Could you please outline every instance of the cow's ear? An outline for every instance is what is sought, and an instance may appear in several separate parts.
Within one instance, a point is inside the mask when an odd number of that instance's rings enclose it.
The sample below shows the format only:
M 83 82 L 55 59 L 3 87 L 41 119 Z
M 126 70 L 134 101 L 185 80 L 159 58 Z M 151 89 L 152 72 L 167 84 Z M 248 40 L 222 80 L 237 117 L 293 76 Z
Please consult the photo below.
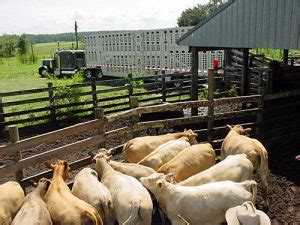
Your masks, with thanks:
M 48 168 L 51 169 L 54 169 L 54 165 L 47 161 L 43 164 Z
M 242 134 L 245 135 L 249 134 L 252 130 L 251 128 L 246 128 L 245 130 L 244 128 Z
M 69 166 L 67 161 L 63 161 L 63 164 L 65 168 L 69 168 L 67 167 Z
M 233 128 L 229 125 L 226 125 L 225 128 L 228 132 L 229 131 Z
M 163 188 L 164 184 L 163 185 L 163 180 L 160 180 L 156 182 L 157 185 L 159 189 Z
M 176 181 L 175 177 L 173 173 L 168 173 L 170 174 L 165 175 L 165 180 L 170 183 L 175 184 L 176 182 Z

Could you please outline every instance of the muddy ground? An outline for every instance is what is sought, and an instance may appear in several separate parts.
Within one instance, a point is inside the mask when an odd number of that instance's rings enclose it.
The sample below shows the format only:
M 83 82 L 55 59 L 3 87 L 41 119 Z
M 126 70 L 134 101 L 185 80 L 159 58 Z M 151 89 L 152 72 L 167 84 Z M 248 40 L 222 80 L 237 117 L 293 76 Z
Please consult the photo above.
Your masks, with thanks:
M 296 154 L 300 154 L 300 147 L 299 143 L 294 143 L 291 145 L 286 145 L 282 146 L 278 145 L 269 150 L 269 165 L 270 173 L 268 178 L 269 190 L 268 194 L 269 208 L 263 208 L 262 202 L 260 182 L 257 175 L 255 176 L 255 180 L 258 181 L 258 195 L 257 208 L 258 208 L 266 212 L 272 220 L 272 224 L 300 224 L 300 181 L 299 177 L 300 169 L 300 161 L 295 161 L 294 157 Z M 34 148 L 25 150 L 22 153 L 24 158 L 56 148 L 91 136 L 96 132 L 91 130 L 90 132 L 77 134 L 72 136 L 62 137 L 62 139 L 43 144 Z M 96 146 L 92 146 L 77 153 L 67 155 L 62 158 L 71 162 L 87 156 L 89 151 L 97 151 Z M 112 148 L 125 142 L 132 137 L 127 136 L 124 136 L 112 139 L 107 142 L 107 148 Z M 44 171 L 45 167 L 42 165 L 36 165 L 24 171 L 26 177 L 31 175 Z M 117 121 L 109 126 L 109 130 L 115 129 L 124 126 L 128 122 L 121 121 Z M 12 157 L 5 157 L 0 160 L 0 164 L 8 164 L 12 163 Z M 5 177 L 0 177 L 0 184 L 8 180 L 13 180 L 13 175 Z M 174 129 L 165 129 L 159 131 L 162 133 L 172 132 Z M 114 159 L 121 159 L 123 155 L 117 155 Z M 78 172 L 74 170 L 71 174 L 71 178 Z M 147 135 L 146 131 L 141 132 L 141 136 Z M 156 218 L 154 224 L 158 225 L 159 221 Z M 151 134 L 154 135 L 154 130 L 151 130 Z M 6 142 L 3 139 L 1 145 Z M 30 136 L 26 135 L 23 138 Z

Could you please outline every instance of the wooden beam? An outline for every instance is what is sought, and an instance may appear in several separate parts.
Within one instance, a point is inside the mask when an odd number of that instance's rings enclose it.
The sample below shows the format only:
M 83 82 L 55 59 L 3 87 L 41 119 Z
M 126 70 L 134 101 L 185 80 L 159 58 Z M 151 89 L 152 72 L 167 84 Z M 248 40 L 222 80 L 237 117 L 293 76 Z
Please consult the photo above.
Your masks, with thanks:
M 96 129 L 97 128 L 103 126 L 104 122 L 104 120 L 94 120 L 82 123 L 81 123 L 68 127 L 62 129 L 47 133 L 36 136 L 26 139 L 15 142 L 17 143 L 12 143 L 7 145 L 0 148 L 0 156 L 3 155 L 12 154 L 17 151 L 21 149 L 25 149 L 29 148 L 45 143 L 45 142 L 63 138 L 70 135 L 79 133 L 84 131 Z
M 249 94 L 250 78 L 249 63 L 249 49 L 243 49 L 243 67 L 242 88 L 242 95 L 245 96 Z
M 193 47 L 191 48 L 192 66 L 192 76 L 191 93 L 191 100 L 194 101 L 198 100 L 198 64 L 199 58 L 198 53 L 198 49 L 197 47 Z M 192 108 L 191 112 L 192 116 L 194 116 L 198 115 L 198 108 Z
M 289 50 L 288 49 L 284 49 L 283 52 L 283 63 L 287 65 L 288 63 L 288 58 Z

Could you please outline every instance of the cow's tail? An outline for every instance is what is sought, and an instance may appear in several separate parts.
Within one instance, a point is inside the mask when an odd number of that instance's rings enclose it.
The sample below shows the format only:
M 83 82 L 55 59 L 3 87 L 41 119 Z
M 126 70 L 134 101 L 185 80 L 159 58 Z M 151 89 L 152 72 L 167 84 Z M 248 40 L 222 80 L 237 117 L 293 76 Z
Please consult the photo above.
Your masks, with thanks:
M 100 216 L 98 212 L 95 208 L 91 208 L 93 209 L 89 211 L 85 211 L 85 215 L 81 215 L 83 216 L 83 222 L 84 224 L 88 224 L 103 225 L 103 220 Z
M 109 217 L 110 210 L 112 209 L 112 202 L 110 201 L 104 201 L 104 202 L 100 204 L 99 211 L 101 217 L 103 221 L 107 221 Z
M 140 205 L 141 201 L 139 200 L 135 200 L 131 202 L 132 206 L 132 209 L 131 214 L 127 220 L 123 223 L 121 224 L 123 225 L 136 224 L 138 222 L 139 218 Z
M 252 197 L 251 202 L 252 200 L 253 204 L 255 204 L 257 197 L 257 183 L 254 181 L 250 181 L 251 183 L 251 187 Z
M 267 179 L 269 170 L 268 163 L 268 155 L 267 151 L 262 144 L 259 145 L 261 152 L 261 159 L 259 171 L 260 177 L 262 184 L 263 188 L 262 193 L 264 201 L 265 206 L 268 206 L 268 202 L 267 198 L 268 192 L 268 184 Z

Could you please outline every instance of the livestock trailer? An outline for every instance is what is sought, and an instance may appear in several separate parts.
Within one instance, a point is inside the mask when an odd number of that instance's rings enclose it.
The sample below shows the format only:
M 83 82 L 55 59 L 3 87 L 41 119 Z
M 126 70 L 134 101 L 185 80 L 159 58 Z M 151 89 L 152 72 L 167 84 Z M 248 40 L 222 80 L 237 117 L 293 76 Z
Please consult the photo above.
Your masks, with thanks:
M 104 75 L 122 77 L 128 73 L 132 73 L 140 75 L 153 75 L 156 71 L 170 73 L 190 71 L 191 67 L 191 53 L 189 53 L 189 48 L 185 46 L 178 46 L 175 41 L 192 27 L 178 27 L 176 28 L 145 30 L 103 31 L 93 34 L 84 37 L 85 48 L 87 65 L 92 67 L 101 66 Z M 208 68 L 212 68 L 214 59 L 218 59 L 220 65 L 223 63 L 224 55 L 223 51 L 208 51 L 206 52 L 199 52 L 199 65 L 200 73 L 205 73 Z

